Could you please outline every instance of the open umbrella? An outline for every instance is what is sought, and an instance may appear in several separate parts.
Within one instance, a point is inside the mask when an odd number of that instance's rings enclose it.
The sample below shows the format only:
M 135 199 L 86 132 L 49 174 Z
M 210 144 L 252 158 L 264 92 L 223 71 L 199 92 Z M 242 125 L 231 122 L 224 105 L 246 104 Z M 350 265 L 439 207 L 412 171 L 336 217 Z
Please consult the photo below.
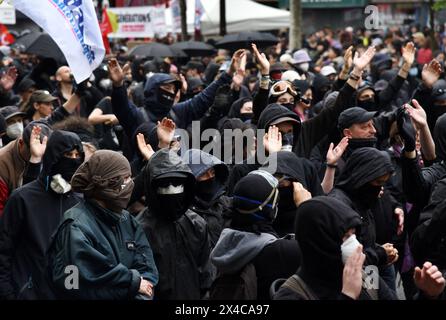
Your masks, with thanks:
M 251 43 L 255 43 L 259 48 L 264 48 L 275 45 L 278 41 L 277 37 L 269 33 L 257 32 L 239 32 L 241 33 L 226 35 L 223 39 L 216 43 L 216 47 L 219 48 L 231 50 L 243 49 L 247 49 L 251 48 Z
M 39 32 L 32 32 L 18 39 L 16 43 L 24 46 L 25 52 L 30 54 L 34 54 L 41 57 L 48 58 L 52 58 L 60 62 L 64 61 L 65 57 L 61 50 L 51 37 L 47 33 Z
M 203 42 L 191 41 L 184 41 L 182 42 L 178 42 L 171 45 L 172 48 L 181 50 L 185 52 L 189 57 L 202 56 L 209 56 L 214 54 L 216 49 L 212 46 Z
M 149 43 L 147 44 L 140 45 L 131 49 L 128 54 L 129 56 L 142 57 L 178 57 L 185 56 L 185 53 L 181 51 L 173 50 L 168 46 L 160 43 Z

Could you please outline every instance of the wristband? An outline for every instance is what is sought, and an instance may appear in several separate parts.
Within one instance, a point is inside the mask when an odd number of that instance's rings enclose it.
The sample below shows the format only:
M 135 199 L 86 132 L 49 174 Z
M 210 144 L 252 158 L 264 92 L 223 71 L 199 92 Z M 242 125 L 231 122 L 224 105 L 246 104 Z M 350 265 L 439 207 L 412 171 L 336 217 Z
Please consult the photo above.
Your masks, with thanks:
M 355 81 L 359 81 L 360 78 L 361 77 L 353 73 L 350 73 L 349 78 Z
M 334 169 L 338 168 L 337 164 L 332 164 L 326 163 L 326 166 L 329 168 L 333 168 Z

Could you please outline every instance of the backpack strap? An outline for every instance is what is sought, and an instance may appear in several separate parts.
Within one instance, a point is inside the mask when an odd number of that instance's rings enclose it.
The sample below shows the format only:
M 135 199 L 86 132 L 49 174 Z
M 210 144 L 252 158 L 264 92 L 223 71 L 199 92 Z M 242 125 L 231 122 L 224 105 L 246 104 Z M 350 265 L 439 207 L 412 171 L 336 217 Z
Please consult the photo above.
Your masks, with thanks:
M 297 274 L 294 274 L 286 280 L 284 284 L 281 286 L 287 288 L 295 292 L 305 299 L 306 300 L 319 300 L 317 297 L 305 283 Z

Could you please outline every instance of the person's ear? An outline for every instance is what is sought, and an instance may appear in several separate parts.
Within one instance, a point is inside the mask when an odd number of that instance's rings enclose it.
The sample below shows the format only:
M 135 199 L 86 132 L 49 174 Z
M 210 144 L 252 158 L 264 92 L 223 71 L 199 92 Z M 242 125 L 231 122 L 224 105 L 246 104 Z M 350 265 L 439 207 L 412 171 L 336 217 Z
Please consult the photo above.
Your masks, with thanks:
M 39 103 L 38 102 L 34 102 L 33 105 L 34 110 L 38 110 L 39 108 Z
M 352 138 L 352 134 L 350 129 L 346 128 L 344 129 L 343 130 L 343 134 L 345 137 Z

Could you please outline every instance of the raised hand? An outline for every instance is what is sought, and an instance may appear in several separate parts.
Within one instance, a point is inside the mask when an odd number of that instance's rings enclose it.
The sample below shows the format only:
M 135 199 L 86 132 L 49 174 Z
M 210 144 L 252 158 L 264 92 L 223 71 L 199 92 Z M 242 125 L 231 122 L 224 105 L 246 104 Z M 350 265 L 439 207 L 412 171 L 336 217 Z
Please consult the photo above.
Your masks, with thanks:
M 432 88 L 433 84 L 439 79 L 441 72 L 442 74 L 442 69 L 441 65 L 437 60 L 433 59 L 429 64 L 424 65 L 422 72 L 422 80 L 425 86 L 429 87 L 427 88 Z
M 414 280 L 415 284 L 427 297 L 434 298 L 438 297 L 444 290 L 445 286 L 445 280 L 442 274 L 437 267 L 433 265 L 429 262 L 424 262 L 422 270 L 418 267 L 415 268 L 414 276 Z
M 344 63 L 343 67 L 344 71 L 348 72 L 351 68 L 353 64 L 353 46 L 350 46 L 346 51 L 344 55 Z
M 242 57 L 246 54 L 244 49 L 239 49 L 233 54 L 230 66 L 227 72 L 230 76 L 233 76 L 240 68 Z
M 114 57 L 113 59 L 109 60 L 108 65 L 109 76 L 112 81 L 114 86 L 118 87 L 122 86 L 124 81 L 125 75 L 129 70 L 130 66 L 131 65 L 127 64 L 122 69 L 118 62 Z
M 327 152 L 326 158 L 327 162 L 327 164 L 332 165 L 336 165 L 338 161 L 342 156 L 346 149 L 348 145 L 348 137 L 344 137 L 334 149 L 334 143 L 331 143 Z
M 304 202 L 312 198 L 312 196 L 310 192 L 306 190 L 302 184 L 298 182 L 293 182 L 293 199 L 296 206 L 297 207 Z
M 171 141 L 172 141 L 176 127 L 175 123 L 172 120 L 165 117 L 164 119 L 163 117 L 162 122 L 158 121 L 157 126 L 157 134 L 159 142 L 159 146 L 160 148 L 164 148 L 169 147 Z
M 416 50 L 415 46 L 413 42 L 408 42 L 402 49 L 402 55 L 405 65 L 406 63 L 409 67 L 410 66 L 413 64 L 415 57 Z
M 30 160 L 31 163 L 40 163 L 46 149 L 48 137 L 46 136 L 45 135 L 41 142 L 40 136 L 42 128 L 38 126 L 33 126 L 33 127 L 30 138 L 30 151 L 31 155 Z
M 137 142 L 138 148 L 142 155 L 145 160 L 149 160 L 155 152 L 154 151 L 150 144 L 146 144 L 144 136 L 142 133 L 138 133 L 137 136 Z
M 282 147 L 282 137 L 281 133 L 277 127 L 273 125 L 269 128 L 268 132 L 264 135 L 263 142 L 266 151 L 270 154 L 280 151 Z
M 420 130 L 424 127 L 427 126 L 427 116 L 425 111 L 422 107 L 418 102 L 417 100 L 413 99 L 412 101 L 413 107 L 407 103 L 404 107 L 408 114 L 409 114 L 417 129 Z
M 363 246 L 359 245 L 356 250 L 347 260 L 344 266 L 343 273 L 343 282 L 342 293 L 348 296 L 353 299 L 357 300 L 361 292 L 363 283 L 362 279 L 363 269 L 362 269 L 365 259 L 365 254 L 362 253 Z
M 0 78 L 0 84 L 2 88 L 6 91 L 7 91 L 11 90 L 15 83 L 18 76 L 17 70 L 15 66 L 9 68 L 8 69 Z
M 265 54 L 263 53 L 261 54 L 258 50 L 256 44 L 253 43 L 251 46 L 252 46 L 253 51 L 256 58 L 256 60 L 260 65 L 261 74 L 264 75 L 269 75 L 270 69 L 270 63 Z
M 363 71 L 373 58 L 376 52 L 376 51 L 375 47 L 371 46 L 359 57 L 359 52 L 355 52 L 355 55 L 353 60 L 353 64 L 355 68 L 358 71 Z

